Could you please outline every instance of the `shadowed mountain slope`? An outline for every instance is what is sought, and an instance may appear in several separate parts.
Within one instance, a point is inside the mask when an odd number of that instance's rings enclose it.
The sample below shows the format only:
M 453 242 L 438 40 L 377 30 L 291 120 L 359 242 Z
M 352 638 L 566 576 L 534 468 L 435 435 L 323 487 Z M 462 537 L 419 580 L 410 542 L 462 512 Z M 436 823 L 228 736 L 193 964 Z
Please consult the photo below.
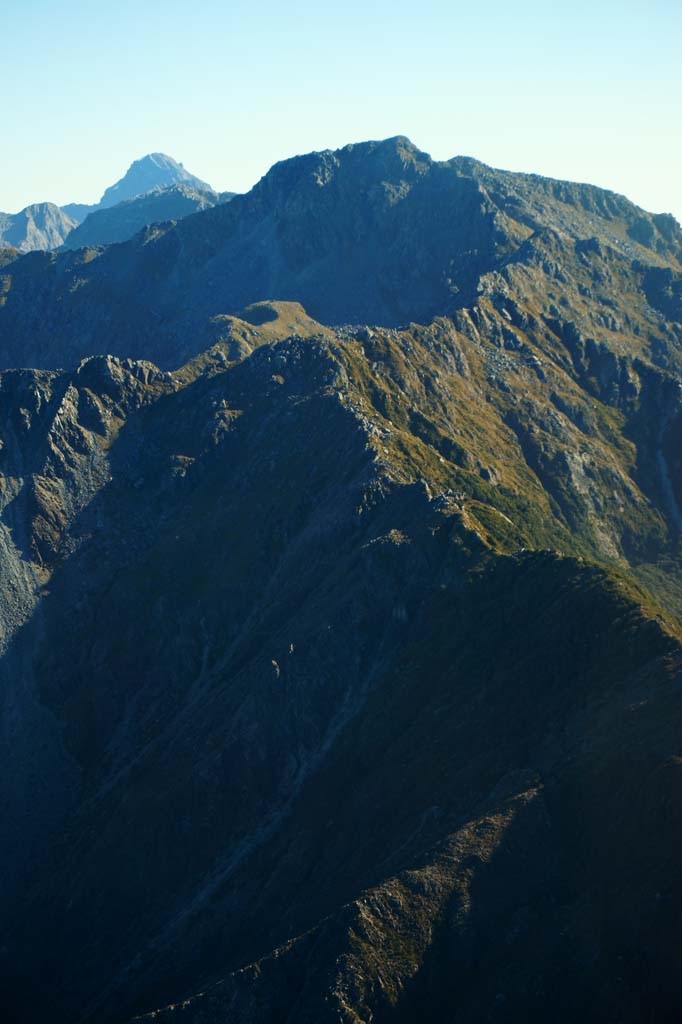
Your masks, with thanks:
M 657 1020 L 674 1021 L 680 997 L 672 952 L 679 933 L 673 909 L 681 897 L 671 846 L 680 835 L 682 820 L 673 808 L 681 777 L 675 751 L 681 718 L 673 681 L 680 660 L 615 595 L 606 579 L 546 558 L 530 558 L 496 568 L 428 605 L 424 646 L 406 648 L 401 666 L 376 687 L 365 708 L 341 737 L 325 768 L 304 793 L 282 840 L 269 855 L 265 899 L 276 907 L 288 874 L 318 907 L 319 919 L 310 928 L 301 907 L 289 912 L 301 931 L 265 956 L 236 970 L 200 994 L 143 1020 L 168 1022 L 269 1021 L 559 1020 L 643 1019 L 654 1006 Z M 249 915 L 238 936 L 245 950 L 260 895 L 247 896 Z M 298 862 L 315 835 L 315 866 Z M 213 939 L 205 942 L 204 965 L 222 931 L 219 919 Z M 651 728 L 657 754 L 643 737 Z M 528 615 L 534 618 L 533 641 L 528 639 Z M 634 735 L 643 739 L 640 754 L 634 754 Z
M 331 330 L 308 319 L 300 306 L 265 303 L 218 321 L 212 349 L 173 376 L 147 364 L 98 356 L 69 372 L 13 371 L 2 376 L 3 606 L 3 864 L 6 934 L 1 969 L 12 1019 L 107 1022 L 190 997 L 160 1018 L 200 1021 L 357 1020 L 492 1019 L 501 1007 L 532 1020 L 600 1019 L 614 1008 L 632 1024 L 653 1001 L 660 1021 L 673 1020 L 680 993 L 673 962 L 680 896 L 677 870 L 680 704 L 677 626 L 632 579 L 644 559 L 674 557 L 677 532 L 659 466 L 675 489 L 680 471 L 665 459 L 680 420 L 672 397 L 666 434 L 637 433 L 638 416 L 667 392 L 664 372 L 639 368 L 631 405 L 616 409 L 599 396 L 587 362 L 584 388 L 573 382 L 573 365 L 537 367 L 530 350 L 499 347 L 494 317 L 480 309 L 477 329 L 440 319 L 428 328 Z M 572 403 L 562 412 L 555 402 L 560 380 Z
M 98 209 L 88 215 L 82 223 L 71 231 L 65 242 L 65 247 L 69 249 L 97 246 L 126 241 L 150 224 L 181 219 L 193 213 L 210 208 L 233 197 L 233 193 L 226 193 L 220 196 L 213 192 L 182 184 L 158 188 L 132 199 L 122 201 L 114 206 Z

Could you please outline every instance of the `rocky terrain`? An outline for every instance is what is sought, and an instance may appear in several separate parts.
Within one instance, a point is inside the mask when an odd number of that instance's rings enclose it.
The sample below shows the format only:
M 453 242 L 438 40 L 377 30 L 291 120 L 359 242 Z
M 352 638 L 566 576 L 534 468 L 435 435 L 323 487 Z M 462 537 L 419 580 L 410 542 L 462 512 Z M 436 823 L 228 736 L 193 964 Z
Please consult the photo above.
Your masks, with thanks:
M 108 248 L 8 257 L 0 278 L 0 590 L 0 802 L 3 824 L 0 961 L 6 1020 L 74 1024 L 273 1022 L 552 1021 L 671 1022 L 679 1018 L 681 784 L 682 234 L 678 224 L 599 189 L 492 170 L 465 157 L 436 164 L 401 137 L 277 164 L 250 193 Z

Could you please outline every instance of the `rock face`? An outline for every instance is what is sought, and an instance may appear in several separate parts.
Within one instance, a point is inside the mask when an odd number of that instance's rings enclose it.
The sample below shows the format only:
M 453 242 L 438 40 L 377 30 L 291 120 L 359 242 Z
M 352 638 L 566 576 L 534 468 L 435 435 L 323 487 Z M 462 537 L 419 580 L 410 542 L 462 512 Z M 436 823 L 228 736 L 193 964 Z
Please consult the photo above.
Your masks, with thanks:
M 220 196 L 213 192 L 186 185 L 172 185 L 156 188 L 135 198 L 122 201 L 113 206 L 99 208 L 90 213 L 81 224 L 75 227 L 64 242 L 67 249 L 99 246 L 126 241 L 150 224 L 183 219 L 190 214 L 214 207 L 220 202 L 225 202 L 233 198 L 233 193 L 225 193 Z
M 33 250 L 47 250 L 56 248 L 62 244 L 77 222 L 57 206 L 50 203 L 39 203 L 27 207 L 15 215 L 0 213 L 0 243 L 24 253 Z
M 250 194 L 109 249 L 13 258 L 0 275 L 0 339 L 9 362 L 24 348 L 37 368 L 0 374 L 0 802 L 3 818 L 0 963 L 5 1015 L 19 1024 L 121 1024 L 134 1018 L 184 1024 L 458 1021 L 677 1021 L 680 1006 L 681 660 L 682 421 L 679 227 L 599 190 L 498 172 L 464 159 L 436 165 L 401 138 L 278 164 Z M 251 274 L 264 293 L 292 296 L 234 308 Z M 329 323 L 314 320 L 295 299 L 314 287 Z M 393 324 L 412 303 L 429 323 Z M 448 255 L 449 283 L 434 273 Z

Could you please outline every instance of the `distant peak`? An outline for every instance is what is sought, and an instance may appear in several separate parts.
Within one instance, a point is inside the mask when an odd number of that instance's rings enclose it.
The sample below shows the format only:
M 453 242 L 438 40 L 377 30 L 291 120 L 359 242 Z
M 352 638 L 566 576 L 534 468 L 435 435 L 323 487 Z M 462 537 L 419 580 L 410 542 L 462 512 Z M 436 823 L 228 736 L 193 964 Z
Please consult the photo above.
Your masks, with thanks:
M 179 184 L 187 185 L 204 190 L 213 191 L 211 186 L 186 170 L 183 165 L 170 156 L 160 152 L 152 152 L 134 161 L 121 179 L 105 191 L 100 202 L 100 207 L 109 207 L 127 199 L 131 199 L 154 189 Z
M 152 152 L 134 161 L 130 166 L 129 171 L 133 168 L 148 164 L 161 168 L 183 168 L 183 164 L 178 162 L 168 155 L 160 152 Z

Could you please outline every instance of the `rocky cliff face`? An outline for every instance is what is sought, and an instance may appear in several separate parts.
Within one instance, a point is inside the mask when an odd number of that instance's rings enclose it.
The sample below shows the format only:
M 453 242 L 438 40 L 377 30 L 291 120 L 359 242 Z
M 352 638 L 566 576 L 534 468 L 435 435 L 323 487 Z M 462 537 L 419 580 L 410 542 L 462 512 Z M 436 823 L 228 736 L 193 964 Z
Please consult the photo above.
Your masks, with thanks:
M 21 336 L 42 370 L 8 370 L 0 376 L 0 577 L 3 844 L 0 967 L 10 1020 L 114 1023 L 151 1011 L 149 1020 L 199 1022 L 486 1020 L 676 1020 L 682 993 L 678 978 L 680 813 L 680 411 L 679 228 L 600 190 L 496 172 L 466 159 L 436 165 L 401 139 L 280 164 L 247 196 L 105 252 L 25 257 L 5 267 L 0 330 L 10 360 Z M 226 300 L 248 292 L 238 255 L 260 288 L 266 279 L 299 294 L 316 285 L 319 305 L 348 318 L 322 325 L 295 302 L 259 302 L 236 313 Z M 397 308 L 428 309 L 429 324 L 394 326 Z M 55 348 L 20 319 L 51 321 Z M 171 306 L 180 266 L 193 268 Z M 119 301 L 137 279 L 136 310 Z M 448 253 L 449 283 L 434 273 Z M 164 352 L 163 369 L 139 357 Z M 92 355 L 117 337 L 116 354 Z

